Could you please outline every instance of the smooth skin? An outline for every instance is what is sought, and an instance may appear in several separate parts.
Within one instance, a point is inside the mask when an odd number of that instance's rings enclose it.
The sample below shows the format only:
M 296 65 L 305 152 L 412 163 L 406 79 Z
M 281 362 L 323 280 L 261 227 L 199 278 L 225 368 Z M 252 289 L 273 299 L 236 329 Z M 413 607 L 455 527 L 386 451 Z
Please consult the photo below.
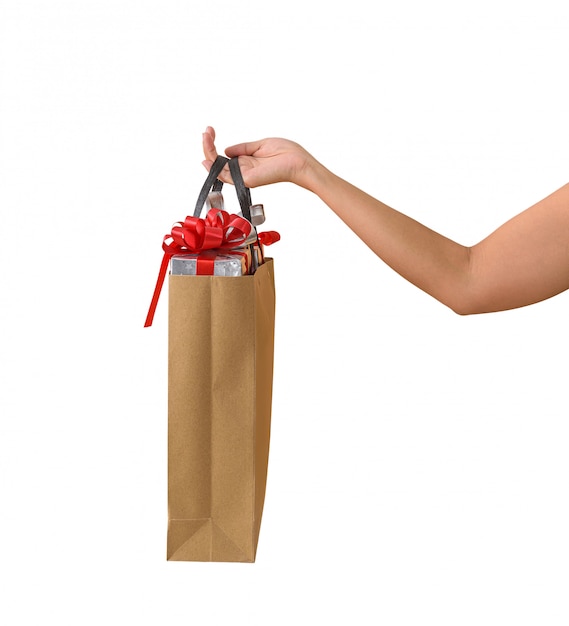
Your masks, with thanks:
M 569 183 L 508 221 L 476 245 L 467 247 L 445 237 L 369 195 L 328 170 L 299 144 L 282 138 L 268 138 L 227 147 L 225 153 L 229 158 L 238 157 L 245 185 L 251 188 L 281 182 L 293 183 L 314 193 L 387 264 L 403 277 L 459 314 L 465 315 L 501 311 L 525 306 L 553 297 L 569 288 Z M 203 136 L 204 165 L 208 171 L 217 156 L 214 128 L 208 127 Z M 233 182 L 226 167 L 220 177 L 225 183 Z

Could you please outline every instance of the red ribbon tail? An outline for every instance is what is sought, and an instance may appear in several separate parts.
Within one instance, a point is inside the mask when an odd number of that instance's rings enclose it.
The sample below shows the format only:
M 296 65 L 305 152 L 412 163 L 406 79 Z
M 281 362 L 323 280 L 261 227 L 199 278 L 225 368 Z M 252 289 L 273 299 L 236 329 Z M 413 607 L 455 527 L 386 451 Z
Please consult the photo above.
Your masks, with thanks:
M 280 239 L 280 234 L 275 231 L 266 231 L 259 233 L 258 237 L 260 242 L 264 245 L 270 245 L 279 241 Z
M 160 268 L 154 292 L 149 309 L 144 326 L 145 328 L 151 326 L 152 324 L 157 305 L 168 267 L 171 255 L 165 252 Z

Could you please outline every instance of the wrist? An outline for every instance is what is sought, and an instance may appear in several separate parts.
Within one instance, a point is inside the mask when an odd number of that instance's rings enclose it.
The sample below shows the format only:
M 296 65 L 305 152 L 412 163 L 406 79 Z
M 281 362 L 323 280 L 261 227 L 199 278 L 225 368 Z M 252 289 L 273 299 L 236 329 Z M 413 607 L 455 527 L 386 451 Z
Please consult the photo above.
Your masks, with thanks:
M 328 170 L 311 155 L 307 154 L 295 173 L 293 180 L 291 182 L 312 192 L 318 194 L 318 190 L 322 184 L 327 174 L 329 174 Z

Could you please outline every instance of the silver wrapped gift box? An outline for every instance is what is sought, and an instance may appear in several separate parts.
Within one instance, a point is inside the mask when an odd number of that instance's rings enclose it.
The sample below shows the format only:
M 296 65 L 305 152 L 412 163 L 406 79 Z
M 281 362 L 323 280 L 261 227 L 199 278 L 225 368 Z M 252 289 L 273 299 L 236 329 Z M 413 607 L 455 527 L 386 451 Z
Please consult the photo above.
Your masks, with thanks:
M 239 276 L 246 275 L 249 271 L 251 256 L 249 249 L 240 249 L 239 251 L 210 253 L 173 255 L 171 261 L 171 275 L 194 275 L 201 274 L 219 276 Z M 201 271 L 198 271 L 198 256 L 199 262 L 203 264 Z M 213 266 L 213 272 L 210 270 Z

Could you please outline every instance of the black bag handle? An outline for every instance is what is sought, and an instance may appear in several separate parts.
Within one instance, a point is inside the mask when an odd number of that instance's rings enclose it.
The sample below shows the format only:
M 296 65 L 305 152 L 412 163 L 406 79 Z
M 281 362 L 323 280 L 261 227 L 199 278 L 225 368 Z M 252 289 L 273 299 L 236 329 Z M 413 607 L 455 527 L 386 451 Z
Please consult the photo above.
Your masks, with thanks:
M 211 190 L 216 191 L 220 191 L 224 183 L 217 178 L 227 163 L 229 163 L 229 168 L 232 176 L 243 217 L 251 222 L 250 208 L 252 203 L 251 200 L 250 190 L 245 186 L 238 162 L 238 158 L 229 159 L 219 155 L 214 162 L 211 168 L 198 197 L 194 213 L 194 217 L 199 217 L 205 204 L 208 195 Z
M 250 190 L 245 186 L 238 161 L 238 157 L 230 159 L 229 163 L 229 167 L 233 180 L 243 215 L 247 220 L 251 221 L 250 209 L 252 205 Z
M 203 185 L 197 200 L 194 212 L 194 217 L 199 217 L 205 204 L 208 195 L 211 189 L 215 186 L 217 191 L 221 189 L 222 181 L 218 180 L 218 176 L 229 161 L 229 159 L 219 155 L 214 162 Z

